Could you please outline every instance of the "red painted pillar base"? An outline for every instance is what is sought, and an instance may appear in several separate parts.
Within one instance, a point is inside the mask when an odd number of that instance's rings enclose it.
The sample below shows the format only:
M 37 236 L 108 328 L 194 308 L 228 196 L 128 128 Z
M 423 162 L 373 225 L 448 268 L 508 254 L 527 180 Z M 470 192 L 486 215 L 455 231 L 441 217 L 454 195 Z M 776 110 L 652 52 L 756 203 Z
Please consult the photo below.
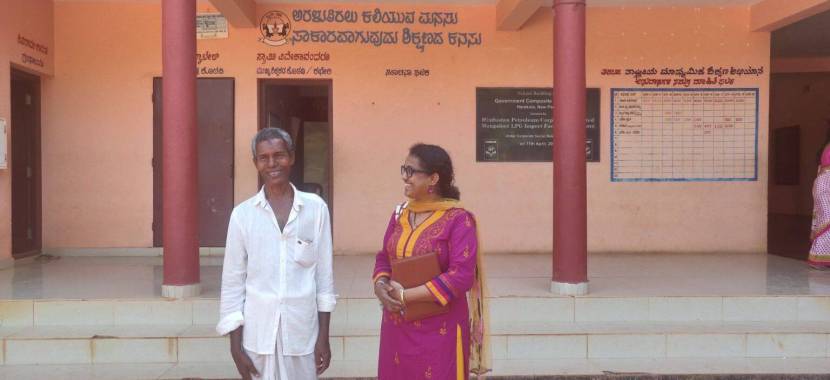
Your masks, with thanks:
M 196 296 L 200 293 L 198 194 L 198 137 L 196 119 L 196 0 L 177 0 L 173 1 L 162 1 L 163 87 L 162 153 L 163 175 L 162 195 L 163 201 L 163 278 L 162 293 L 163 297 L 180 298 Z
M 585 58 L 585 0 L 554 0 L 554 139 L 553 234 L 554 238 L 552 292 L 565 295 L 582 295 L 588 293 L 587 262 L 587 197 L 585 140 L 586 91 Z

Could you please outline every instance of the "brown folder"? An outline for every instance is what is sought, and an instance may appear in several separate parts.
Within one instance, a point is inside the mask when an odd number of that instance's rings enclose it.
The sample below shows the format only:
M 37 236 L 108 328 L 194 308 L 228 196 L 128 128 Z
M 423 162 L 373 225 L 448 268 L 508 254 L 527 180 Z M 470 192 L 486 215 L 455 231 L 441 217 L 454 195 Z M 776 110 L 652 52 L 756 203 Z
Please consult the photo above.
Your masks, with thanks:
M 393 260 L 391 264 L 392 270 L 391 278 L 402 285 L 405 289 L 416 287 L 424 284 L 432 279 L 442 273 L 437 254 L 433 252 L 428 254 Z M 404 317 L 406 321 L 414 321 L 446 313 L 449 311 L 449 305 L 443 306 L 433 300 L 422 302 L 407 302 L 404 312 Z

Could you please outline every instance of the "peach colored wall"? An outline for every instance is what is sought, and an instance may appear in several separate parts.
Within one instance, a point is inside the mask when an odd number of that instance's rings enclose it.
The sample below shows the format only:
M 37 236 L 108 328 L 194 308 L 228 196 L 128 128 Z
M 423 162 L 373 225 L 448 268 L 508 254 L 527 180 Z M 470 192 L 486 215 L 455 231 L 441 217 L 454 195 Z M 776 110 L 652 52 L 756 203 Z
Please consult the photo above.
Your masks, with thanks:
M 53 6 L 51 0 L 34 0 L 28 1 L 0 0 L 0 71 L 0 118 L 6 119 L 7 127 L 11 127 L 10 78 L 10 69 L 12 65 L 19 69 L 43 76 L 52 74 L 54 53 L 53 32 Z M 10 170 L 0 170 L 0 268 L 6 264 L 11 256 L 11 189 Z M 33 50 L 18 43 L 18 35 L 47 47 L 47 54 Z M 42 83 L 45 87 L 42 92 L 42 125 L 47 123 L 47 115 L 48 79 L 43 78 Z M 41 60 L 44 66 L 42 67 L 23 61 L 22 54 Z M 7 142 L 7 149 L 10 157 L 10 149 L 13 137 L 9 134 Z
M 55 23 L 57 52 L 50 125 L 44 129 L 43 159 L 50 179 L 44 190 L 44 247 L 146 247 L 152 245 L 152 77 L 160 75 L 161 57 L 161 22 L 158 4 L 107 2 L 98 3 L 90 2 L 75 3 L 57 2 L 55 6 Z
M 801 139 L 800 156 L 800 182 L 798 186 L 776 186 L 771 179 L 769 186 L 770 198 L 769 208 L 771 213 L 812 216 L 813 201 L 812 196 L 812 184 L 816 174 L 816 157 L 827 138 L 827 134 L 830 129 L 830 72 L 822 73 L 800 73 L 772 74 L 771 87 L 774 94 L 770 100 L 770 130 L 796 125 L 800 126 Z
M 749 9 L 741 7 L 606 9 L 593 13 L 588 20 L 588 85 L 606 88 L 629 85 L 595 75 L 604 67 L 633 67 L 744 66 L 765 67 L 764 76 L 737 78 L 734 87 L 759 87 L 758 164 L 758 180 L 753 182 L 719 182 L 609 183 L 609 160 L 589 169 L 589 249 L 597 250 L 656 251 L 765 251 L 766 247 L 769 67 L 769 34 L 748 32 Z M 602 92 L 603 153 L 608 152 L 610 104 L 607 93 Z
M 749 8 L 625 8 L 588 9 L 588 86 L 602 88 L 601 116 L 602 162 L 588 165 L 590 246 L 591 251 L 764 251 L 766 238 L 767 108 L 769 60 L 769 34 L 748 32 Z M 486 248 L 493 252 L 551 251 L 552 172 L 550 163 L 476 163 L 475 158 L 475 87 L 551 86 L 552 80 L 552 11 L 540 10 L 519 32 L 495 32 L 495 6 L 383 6 L 383 10 L 416 10 L 457 11 L 461 22 L 448 30 L 483 32 L 484 46 L 471 48 L 429 47 L 422 53 L 409 46 L 317 45 L 270 47 L 258 42 L 258 29 L 230 29 L 228 40 L 199 40 L 198 52 L 219 52 L 223 75 L 236 78 L 235 202 L 244 200 L 255 192 L 256 174 L 250 162 L 249 142 L 257 126 L 257 78 L 256 53 L 326 51 L 332 60 L 321 65 L 332 68 L 333 100 L 335 242 L 339 254 L 374 252 L 395 204 L 403 199 L 398 169 L 410 144 L 419 141 L 438 143 L 447 148 L 455 162 L 464 203 L 477 214 Z M 161 73 L 158 4 L 104 3 L 56 3 L 56 29 L 58 52 L 49 140 L 62 143 L 50 145 L 43 158 L 55 167 L 48 190 L 45 243 L 49 247 L 130 247 L 151 245 L 152 188 L 152 112 L 150 97 L 152 77 Z M 734 86 L 760 88 L 759 180 L 754 182 L 718 183 L 609 183 L 610 87 L 632 87 L 631 79 L 600 76 L 603 67 L 673 66 L 765 66 L 765 75 L 739 80 Z M 384 75 L 386 68 L 429 68 L 430 78 L 391 78 Z M 341 26 L 304 24 L 303 29 L 384 29 L 361 24 Z M 259 8 L 258 16 L 270 9 L 279 9 L 290 15 L 293 5 Z M 325 5 L 313 4 L 296 7 L 326 9 Z M 352 9 L 371 10 L 375 7 L 366 4 Z M 296 75 L 288 78 L 316 78 Z

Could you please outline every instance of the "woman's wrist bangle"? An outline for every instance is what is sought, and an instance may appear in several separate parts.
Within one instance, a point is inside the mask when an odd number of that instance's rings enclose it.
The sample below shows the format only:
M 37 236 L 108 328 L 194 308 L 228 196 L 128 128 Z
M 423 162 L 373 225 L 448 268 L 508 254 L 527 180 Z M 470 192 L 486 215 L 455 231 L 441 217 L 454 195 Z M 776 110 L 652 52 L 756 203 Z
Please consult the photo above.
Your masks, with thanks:
M 401 304 L 405 306 L 406 305 L 405 298 L 404 293 L 405 295 L 405 291 L 404 289 L 400 289 L 400 296 Z

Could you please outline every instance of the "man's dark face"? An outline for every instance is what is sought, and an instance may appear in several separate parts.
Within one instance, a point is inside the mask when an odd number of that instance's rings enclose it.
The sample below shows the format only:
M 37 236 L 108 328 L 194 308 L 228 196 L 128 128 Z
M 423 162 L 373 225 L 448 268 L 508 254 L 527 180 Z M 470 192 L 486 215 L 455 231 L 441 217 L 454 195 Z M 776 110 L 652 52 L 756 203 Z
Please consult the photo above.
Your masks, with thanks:
M 281 139 L 271 139 L 257 143 L 255 147 L 256 153 L 254 160 L 255 166 L 262 180 L 265 185 L 283 185 L 289 183 L 290 177 L 291 169 L 295 161 L 294 153 L 288 150 L 286 143 Z

